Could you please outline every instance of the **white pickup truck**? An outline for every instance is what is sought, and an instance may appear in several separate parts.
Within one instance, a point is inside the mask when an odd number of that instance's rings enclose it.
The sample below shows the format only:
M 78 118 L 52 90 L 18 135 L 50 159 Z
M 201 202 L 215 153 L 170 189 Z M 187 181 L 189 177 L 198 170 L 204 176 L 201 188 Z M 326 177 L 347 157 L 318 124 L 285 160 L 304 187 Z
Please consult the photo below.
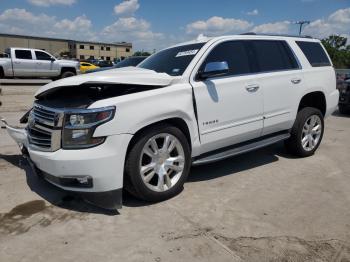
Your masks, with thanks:
M 75 61 L 65 60 L 58 60 L 52 55 L 42 50 L 35 49 L 17 48 L 9 48 L 5 50 L 5 54 L 7 54 L 0 58 L 0 78 L 9 77 L 41 77 L 50 78 L 55 80 L 60 78 L 64 78 L 76 75 L 80 72 L 79 62 Z
M 336 109 L 339 96 L 336 86 L 336 77 L 332 63 L 319 40 L 305 37 L 254 35 L 236 35 L 202 39 L 177 45 L 163 50 L 149 57 L 136 67 L 113 69 L 59 80 L 42 87 L 35 95 L 36 100 L 29 114 L 27 129 L 17 129 L 7 125 L 8 132 L 19 144 L 37 173 L 53 184 L 66 190 L 79 192 L 92 203 L 108 208 L 120 207 L 123 187 L 137 197 L 149 201 L 159 201 L 167 199 L 181 192 L 192 165 L 206 164 L 282 141 L 290 153 L 300 157 L 311 156 L 321 143 L 324 130 L 324 119 Z

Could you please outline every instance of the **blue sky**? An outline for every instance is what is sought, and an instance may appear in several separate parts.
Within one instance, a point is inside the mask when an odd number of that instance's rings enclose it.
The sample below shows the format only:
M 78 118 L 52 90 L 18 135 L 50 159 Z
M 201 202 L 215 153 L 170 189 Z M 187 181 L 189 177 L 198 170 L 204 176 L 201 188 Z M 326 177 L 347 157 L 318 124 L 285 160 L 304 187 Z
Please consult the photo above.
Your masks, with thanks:
M 293 0 L 267 1 L 247 0 L 243 1 L 229 0 L 185 0 L 168 1 L 164 0 L 105 0 L 101 1 L 65 0 L 1 0 L 0 15 L 0 32 L 67 38 L 86 40 L 95 40 L 112 42 L 119 41 L 128 41 L 133 43 L 136 49 L 143 49 L 148 50 L 159 49 L 171 44 L 192 39 L 201 34 L 210 36 L 240 33 L 250 31 L 266 33 L 297 33 L 298 27 L 292 22 L 298 20 L 310 20 L 311 24 L 305 28 L 305 33 L 321 38 L 333 33 L 346 35 L 350 35 L 350 0 Z

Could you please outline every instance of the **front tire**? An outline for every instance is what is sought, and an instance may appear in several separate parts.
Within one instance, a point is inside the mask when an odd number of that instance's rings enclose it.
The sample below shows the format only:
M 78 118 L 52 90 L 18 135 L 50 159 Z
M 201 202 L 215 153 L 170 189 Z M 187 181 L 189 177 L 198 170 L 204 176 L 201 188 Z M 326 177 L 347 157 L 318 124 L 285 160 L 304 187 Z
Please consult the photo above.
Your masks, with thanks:
M 156 202 L 168 199 L 178 194 L 182 191 L 184 182 L 186 181 L 190 168 L 191 159 L 190 152 L 190 148 L 187 139 L 180 129 L 164 124 L 160 124 L 152 127 L 146 130 L 139 135 L 128 154 L 125 167 L 125 187 L 127 191 L 136 197 L 147 201 Z
M 66 71 L 62 73 L 60 77 L 61 79 L 64 78 L 71 77 L 77 75 L 73 72 L 69 71 Z
M 313 155 L 319 146 L 321 142 L 323 136 L 324 130 L 324 120 L 321 111 L 315 108 L 307 107 L 300 110 L 297 115 L 296 119 L 291 131 L 291 137 L 285 141 L 285 145 L 288 152 L 296 156 L 301 157 L 307 157 Z

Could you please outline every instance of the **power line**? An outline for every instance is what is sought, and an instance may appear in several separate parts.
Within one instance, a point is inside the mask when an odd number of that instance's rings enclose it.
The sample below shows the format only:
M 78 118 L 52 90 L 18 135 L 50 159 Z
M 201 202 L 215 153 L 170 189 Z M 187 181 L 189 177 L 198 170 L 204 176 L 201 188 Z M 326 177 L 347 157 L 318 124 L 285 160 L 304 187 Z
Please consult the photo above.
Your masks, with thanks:
M 300 28 L 299 26 L 299 34 L 300 36 L 302 32 L 302 28 L 305 23 L 306 25 L 310 24 L 310 21 L 306 20 L 301 20 L 303 21 L 296 21 L 295 24 L 299 24 Z

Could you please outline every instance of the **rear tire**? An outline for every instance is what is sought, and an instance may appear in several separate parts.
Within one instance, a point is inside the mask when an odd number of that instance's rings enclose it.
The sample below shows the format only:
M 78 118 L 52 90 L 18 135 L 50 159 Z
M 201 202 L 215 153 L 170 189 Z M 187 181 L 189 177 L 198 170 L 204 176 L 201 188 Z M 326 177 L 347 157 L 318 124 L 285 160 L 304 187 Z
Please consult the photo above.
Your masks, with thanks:
M 66 71 L 62 73 L 60 77 L 61 79 L 64 78 L 71 77 L 77 75 L 73 72 L 69 71 Z
M 4 77 L 4 72 L 2 67 L 0 67 L 0 79 L 3 79 Z
M 320 110 L 311 107 L 307 107 L 300 110 L 297 115 L 296 119 L 291 131 L 291 137 L 285 141 L 285 145 L 288 152 L 296 156 L 301 157 L 307 157 L 313 155 L 321 143 L 324 131 L 324 123 L 323 116 Z
M 186 181 L 190 168 L 191 160 L 189 144 L 184 134 L 178 128 L 164 124 L 160 124 L 151 127 L 140 134 L 131 148 L 127 157 L 125 168 L 125 181 L 124 186 L 127 191 L 136 197 L 143 200 L 154 202 L 162 201 L 170 198 L 178 194 L 182 191 L 184 182 Z

